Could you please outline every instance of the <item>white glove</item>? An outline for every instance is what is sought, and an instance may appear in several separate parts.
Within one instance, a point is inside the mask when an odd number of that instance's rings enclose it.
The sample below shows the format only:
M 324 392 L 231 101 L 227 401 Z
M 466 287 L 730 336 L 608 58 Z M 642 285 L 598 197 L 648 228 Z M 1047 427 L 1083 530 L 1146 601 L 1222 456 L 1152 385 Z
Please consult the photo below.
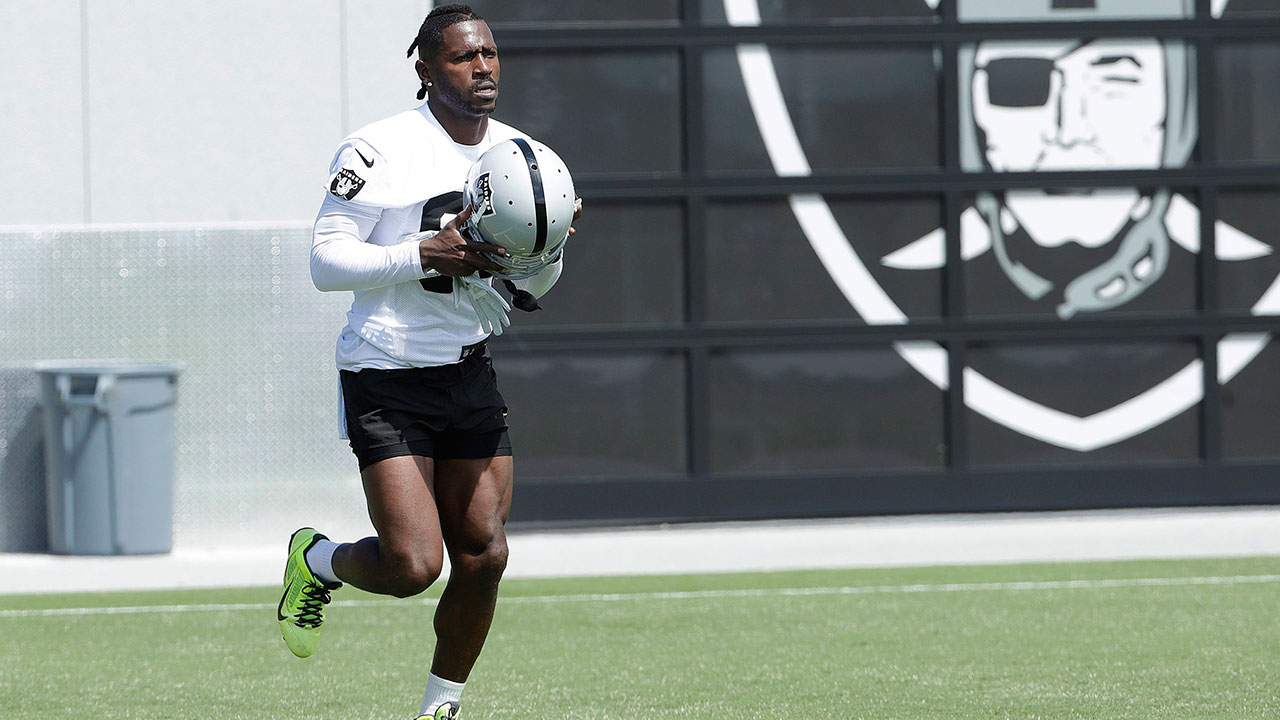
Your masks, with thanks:
M 473 275 L 454 278 L 454 296 L 455 308 L 460 307 L 460 297 L 465 292 L 470 297 L 472 306 L 476 313 L 483 331 L 500 336 L 505 328 L 511 324 L 507 313 L 511 310 L 511 306 L 501 294 L 488 283 Z

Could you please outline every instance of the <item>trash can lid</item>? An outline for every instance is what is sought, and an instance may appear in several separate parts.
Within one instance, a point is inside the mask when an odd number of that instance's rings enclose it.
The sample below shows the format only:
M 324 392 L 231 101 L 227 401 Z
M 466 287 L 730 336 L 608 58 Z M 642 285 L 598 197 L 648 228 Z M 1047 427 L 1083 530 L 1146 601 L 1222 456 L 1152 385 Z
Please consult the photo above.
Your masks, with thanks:
M 34 363 L 34 369 L 39 373 L 66 375 L 82 375 L 93 376 L 108 375 L 137 377 L 162 375 L 169 376 L 177 375 L 185 369 L 185 364 L 178 362 L 151 362 L 111 359 L 87 359 L 83 360 L 53 360 Z

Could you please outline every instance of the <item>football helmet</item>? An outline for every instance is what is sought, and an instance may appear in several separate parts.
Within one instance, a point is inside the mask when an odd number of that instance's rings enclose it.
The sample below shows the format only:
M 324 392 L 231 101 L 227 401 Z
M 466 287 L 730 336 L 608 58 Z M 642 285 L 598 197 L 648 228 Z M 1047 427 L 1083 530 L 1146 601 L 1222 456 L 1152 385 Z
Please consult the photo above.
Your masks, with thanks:
M 504 270 L 494 274 L 509 281 L 530 277 L 557 259 L 569 235 L 568 231 L 574 217 L 576 196 L 569 170 L 559 156 L 547 146 L 534 140 L 515 138 L 498 143 L 481 155 L 469 169 L 464 189 L 464 204 L 473 208 L 466 226 L 472 238 L 501 246 L 509 253 L 505 256 L 487 255 Z

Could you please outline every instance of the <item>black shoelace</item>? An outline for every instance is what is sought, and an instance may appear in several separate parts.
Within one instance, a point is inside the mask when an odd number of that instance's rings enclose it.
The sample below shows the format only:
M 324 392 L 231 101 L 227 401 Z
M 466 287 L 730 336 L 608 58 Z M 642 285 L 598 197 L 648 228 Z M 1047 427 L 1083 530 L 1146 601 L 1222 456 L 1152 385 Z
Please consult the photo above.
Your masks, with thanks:
M 308 584 L 302 591 L 304 598 L 301 604 L 301 611 L 297 617 L 296 624 L 301 627 L 316 628 L 323 622 L 323 605 L 328 604 L 332 598 L 329 590 L 318 584 Z

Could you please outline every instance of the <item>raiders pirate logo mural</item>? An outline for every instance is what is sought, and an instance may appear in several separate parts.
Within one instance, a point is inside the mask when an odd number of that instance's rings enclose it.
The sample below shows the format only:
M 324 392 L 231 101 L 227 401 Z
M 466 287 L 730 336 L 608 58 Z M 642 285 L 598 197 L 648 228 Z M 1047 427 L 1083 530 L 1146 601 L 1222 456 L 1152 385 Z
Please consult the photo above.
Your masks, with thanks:
M 1195 48 L 1178 38 L 1074 38 L 1065 33 L 1061 39 L 980 42 L 959 48 L 960 115 L 958 122 L 961 169 L 973 172 L 1037 172 L 1176 168 L 1194 164 L 1199 131 Z M 966 281 L 966 314 L 972 317 L 1039 316 L 1069 324 L 1090 317 L 1194 311 L 1201 220 L 1195 192 L 1173 188 L 1022 189 L 973 193 L 960 218 L 960 245 Z M 971 411 L 1028 439 L 1077 453 L 1099 452 L 1184 416 L 1204 398 L 1203 367 L 1193 343 L 1096 343 L 1096 347 L 1056 348 L 1019 347 L 1004 353 L 970 351 L 964 373 L 964 403 Z M 894 238 L 874 236 L 858 223 L 841 220 L 840 199 L 798 193 L 786 199 L 795 222 L 842 297 L 865 323 L 876 325 L 906 324 L 916 312 L 930 313 L 917 296 L 938 298 L 939 273 L 946 263 L 946 242 L 941 226 Z M 769 46 L 743 43 L 734 49 L 748 104 L 772 168 L 780 176 L 807 176 L 831 154 L 803 142 L 806 109 L 789 106 L 795 73 L 779 72 Z M 954 0 L 961 22 L 1174 19 L 1194 17 L 1195 0 Z M 1258 280 L 1242 310 L 1255 315 L 1280 314 L 1280 271 L 1272 243 L 1222 218 L 1215 222 L 1215 247 L 1224 286 L 1235 267 Z M 1218 382 L 1227 384 L 1265 349 L 1271 337 L 1264 333 L 1228 333 L 1218 345 Z M 948 388 L 947 350 L 939 343 L 897 342 L 893 350 L 941 391 Z M 770 0 L 722 0 L 725 17 L 732 26 L 756 26 L 777 3 Z M 1108 379 L 1088 398 L 1061 389 L 1087 387 L 1089 375 Z M 1227 10 L 1228 0 L 1212 0 L 1215 18 Z M 1064 353 L 1077 355 L 1074 369 L 1059 361 Z M 1057 372 L 1076 372 L 1079 377 L 1059 383 Z M 876 138 L 854 136 L 849 142 L 876 143 Z M 921 0 L 920 7 L 936 8 L 939 0 Z

